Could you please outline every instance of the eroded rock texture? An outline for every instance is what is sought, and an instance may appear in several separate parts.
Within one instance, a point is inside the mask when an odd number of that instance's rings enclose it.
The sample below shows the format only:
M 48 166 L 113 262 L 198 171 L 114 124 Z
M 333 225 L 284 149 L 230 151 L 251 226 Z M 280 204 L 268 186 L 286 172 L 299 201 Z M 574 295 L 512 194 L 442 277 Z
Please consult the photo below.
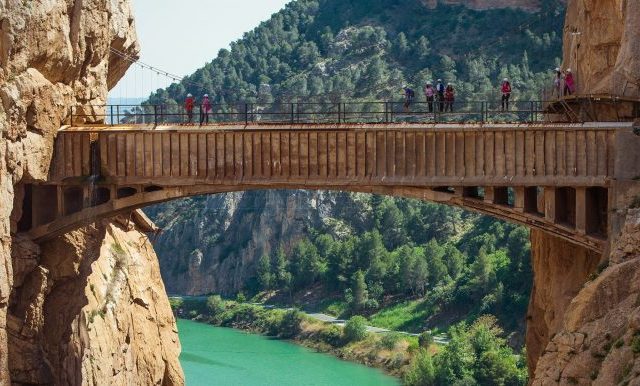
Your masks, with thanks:
M 147 241 L 136 231 L 105 224 L 75 232 L 41 247 L 16 234 L 22 213 L 23 185 L 47 179 L 55 134 L 68 117 L 72 104 L 99 105 L 105 102 L 108 88 L 114 85 L 130 65 L 109 52 L 114 48 L 134 56 L 139 52 L 129 0 L 74 0 L 40 1 L 0 0 L 0 191 L 0 385 L 17 384 L 103 384 L 107 378 L 115 384 L 181 384 L 182 378 L 177 359 L 178 346 L 173 320 L 158 273 L 159 269 Z M 128 260 L 116 269 L 114 256 L 109 246 L 115 242 L 122 245 Z
M 560 324 L 549 336 L 550 340 L 542 351 L 535 370 L 533 385 L 607 385 L 624 384 L 635 385 L 640 384 L 640 254 L 639 248 L 640 236 L 640 209 L 631 209 L 627 214 L 625 228 L 613 248 L 609 265 L 604 271 L 595 277 L 595 273 L 580 289 L 576 296 L 565 307 L 565 311 Z M 573 277 L 568 271 L 565 277 Z
M 612 94 L 622 96 L 640 96 L 640 40 L 637 35 L 640 30 L 640 2 L 636 0 L 569 0 L 564 31 L 563 58 L 564 56 L 563 68 L 570 68 L 576 73 L 578 94 Z

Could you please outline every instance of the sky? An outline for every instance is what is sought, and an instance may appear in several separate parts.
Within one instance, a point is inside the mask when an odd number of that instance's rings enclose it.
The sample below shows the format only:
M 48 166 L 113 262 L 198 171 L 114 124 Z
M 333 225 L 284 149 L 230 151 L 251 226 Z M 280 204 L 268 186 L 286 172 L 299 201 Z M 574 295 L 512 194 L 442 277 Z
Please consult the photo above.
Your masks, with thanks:
M 206 63 L 215 58 L 220 49 L 229 47 L 230 43 L 242 37 L 243 33 L 250 31 L 266 20 L 274 13 L 283 8 L 290 0 L 132 0 L 138 37 L 141 45 L 140 61 L 179 76 L 189 75 Z M 110 98 L 120 99 L 125 98 L 146 98 L 152 91 L 169 85 L 171 81 L 148 70 L 143 70 L 137 66 L 132 66 L 114 89 L 110 93 Z

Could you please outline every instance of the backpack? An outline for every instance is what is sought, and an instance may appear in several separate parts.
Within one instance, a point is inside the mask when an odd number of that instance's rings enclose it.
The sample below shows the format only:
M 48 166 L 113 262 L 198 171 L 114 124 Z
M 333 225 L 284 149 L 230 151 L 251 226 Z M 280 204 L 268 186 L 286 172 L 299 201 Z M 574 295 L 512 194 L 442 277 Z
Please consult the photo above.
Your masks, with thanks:
M 439 82 L 436 86 L 436 89 L 438 93 L 444 93 L 445 89 L 445 88 L 444 84 L 440 83 Z
M 413 89 L 407 88 L 406 91 L 406 96 L 411 99 L 415 97 L 415 93 Z

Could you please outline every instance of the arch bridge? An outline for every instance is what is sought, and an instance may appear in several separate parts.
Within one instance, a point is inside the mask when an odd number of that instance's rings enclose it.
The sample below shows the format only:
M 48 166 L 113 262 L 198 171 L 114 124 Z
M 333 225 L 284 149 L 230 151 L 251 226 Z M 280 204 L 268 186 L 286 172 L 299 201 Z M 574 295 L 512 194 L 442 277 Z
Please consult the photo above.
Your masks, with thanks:
M 217 124 L 200 127 L 173 125 L 75 125 L 62 128 L 57 135 L 49 180 L 45 183 L 25 186 L 24 213 L 17 227 L 39 242 L 94 221 L 163 201 L 194 195 L 256 189 L 320 189 L 376 193 L 421 199 L 457 206 L 540 229 L 595 251 L 603 252 L 611 228 L 610 211 L 616 205 L 614 192 L 619 181 L 632 181 L 639 175 L 637 162 L 624 162 L 620 154 L 640 148 L 640 137 L 633 134 L 632 123 L 614 123 L 440 124 L 377 123 L 365 124 Z

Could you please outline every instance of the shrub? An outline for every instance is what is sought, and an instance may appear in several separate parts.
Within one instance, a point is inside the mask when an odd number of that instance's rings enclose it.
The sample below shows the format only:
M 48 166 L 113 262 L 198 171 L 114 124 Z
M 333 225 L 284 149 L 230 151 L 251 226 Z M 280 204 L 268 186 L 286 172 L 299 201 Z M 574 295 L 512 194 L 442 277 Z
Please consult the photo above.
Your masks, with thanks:
M 402 339 L 401 335 L 397 333 L 390 332 L 390 333 L 383 334 L 381 339 L 380 340 L 380 345 L 385 348 L 389 350 L 393 350 L 398 342 Z
M 220 295 L 213 295 L 208 297 L 206 302 L 206 306 L 211 316 L 215 316 L 221 313 L 225 310 L 225 303 L 223 299 L 222 299 Z
M 342 330 L 339 326 L 331 325 L 322 330 L 320 333 L 320 339 L 324 342 L 333 346 L 336 347 L 340 346 L 342 343 Z
M 347 322 L 344 329 L 344 335 L 346 342 L 351 342 L 360 341 L 364 339 L 367 335 L 366 326 L 366 319 L 361 316 L 357 315 L 350 318 Z
M 420 334 L 418 338 L 419 346 L 423 348 L 427 349 L 433 344 L 434 340 L 434 339 L 430 331 L 425 331 Z
M 414 357 L 405 373 L 403 380 L 403 384 L 409 386 L 426 386 L 435 385 L 435 368 L 430 354 L 425 349 L 421 349 Z
M 297 310 L 289 310 L 283 315 L 280 327 L 280 331 L 279 336 L 288 339 L 292 338 L 298 335 L 301 331 L 302 314 Z

